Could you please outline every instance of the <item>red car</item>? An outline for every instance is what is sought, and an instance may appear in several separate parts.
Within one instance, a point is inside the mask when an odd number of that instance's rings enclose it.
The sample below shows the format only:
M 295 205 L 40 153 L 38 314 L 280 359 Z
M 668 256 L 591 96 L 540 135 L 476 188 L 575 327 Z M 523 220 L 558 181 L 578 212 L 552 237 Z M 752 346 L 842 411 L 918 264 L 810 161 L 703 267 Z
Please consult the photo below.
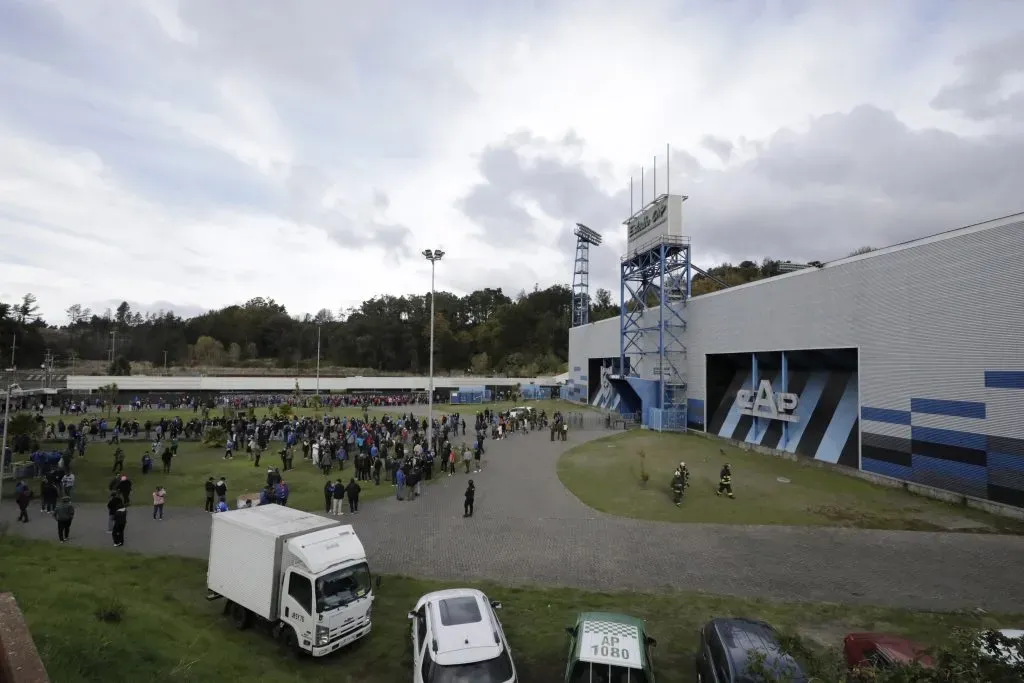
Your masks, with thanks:
M 926 668 L 932 668 L 935 661 L 925 652 L 925 647 L 900 636 L 876 633 L 853 633 L 845 636 L 843 645 L 846 662 L 850 669 L 869 667 L 879 669 L 887 669 L 906 665 L 915 662 Z

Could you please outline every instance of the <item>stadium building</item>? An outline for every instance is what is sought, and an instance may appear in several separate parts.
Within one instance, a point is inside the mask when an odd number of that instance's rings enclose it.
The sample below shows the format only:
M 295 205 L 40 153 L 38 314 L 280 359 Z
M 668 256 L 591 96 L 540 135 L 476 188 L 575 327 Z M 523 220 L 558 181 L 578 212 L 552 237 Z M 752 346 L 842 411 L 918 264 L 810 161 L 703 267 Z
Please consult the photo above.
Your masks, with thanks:
M 570 331 L 569 383 L 562 395 L 574 401 L 637 415 L 649 429 L 695 430 L 995 502 L 1024 507 L 1024 213 L 979 224 L 691 298 L 691 241 L 682 235 L 681 198 L 663 196 L 627 220 L 630 240 L 621 266 L 622 316 L 591 324 L 582 321 Z M 652 212 L 658 201 L 669 206 Z

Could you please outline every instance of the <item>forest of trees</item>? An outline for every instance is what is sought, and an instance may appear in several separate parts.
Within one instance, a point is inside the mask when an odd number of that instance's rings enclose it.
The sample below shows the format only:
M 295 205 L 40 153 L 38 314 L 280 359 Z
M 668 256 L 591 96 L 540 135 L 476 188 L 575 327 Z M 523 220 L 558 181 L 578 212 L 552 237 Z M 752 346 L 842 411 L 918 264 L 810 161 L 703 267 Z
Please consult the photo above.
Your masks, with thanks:
M 0 302 L 0 356 L 6 367 L 10 365 L 12 339 L 17 339 L 14 364 L 21 369 L 40 367 L 49 352 L 57 367 L 68 368 L 79 360 L 108 361 L 110 374 L 129 374 L 131 362 L 148 362 L 156 366 L 257 366 L 298 367 L 315 360 L 319 330 L 322 364 L 384 372 L 425 372 L 429 361 L 429 295 L 378 296 L 337 314 L 325 308 L 314 315 L 294 316 L 271 298 L 257 298 L 185 320 L 170 311 L 149 312 L 133 311 L 125 301 L 114 310 L 95 312 L 77 303 L 66 310 L 64 320 L 41 320 L 36 296 L 27 293 L 19 302 Z M 531 376 L 565 371 L 567 361 L 571 290 L 563 284 L 508 297 L 501 289 L 483 288 L 463 297 L 437 291 L 435 331 L 435 370 Z M 760 263 L 723 264 L 707 271 L 730 287 L 779 274 L 780 261 L 766 259 Z M 597 321 L 619 315 L 619 301 L 607 290 L 595 290 L 590 320 Z M 722 288 L 717 282 L 698 274 L 692 283 L 695 296 Z

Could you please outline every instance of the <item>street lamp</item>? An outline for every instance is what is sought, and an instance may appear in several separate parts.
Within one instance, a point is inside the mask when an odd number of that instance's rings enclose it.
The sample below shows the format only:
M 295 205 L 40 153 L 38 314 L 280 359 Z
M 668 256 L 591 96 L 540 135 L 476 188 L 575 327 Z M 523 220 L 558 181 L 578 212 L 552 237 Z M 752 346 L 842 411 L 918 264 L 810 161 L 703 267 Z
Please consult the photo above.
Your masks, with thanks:
M 445 252 L 439 249 L 426 249 L 421 253 L 431 263 L 431 285 L 429 363 L 428 421 L 427 443 L 429 448 L 433 449 L 433 411 L 434 375 L 434 347 L 435 325 L 435 273 L 436 263 L 442 259 Z
M 321 347 L 321 329 L 322 325 L 318 322 L 317 327 L 317 343 L 316 366 L 316 388 L 315 393 L 316 397 L 319 397 L 320 385 L 320 369 Z

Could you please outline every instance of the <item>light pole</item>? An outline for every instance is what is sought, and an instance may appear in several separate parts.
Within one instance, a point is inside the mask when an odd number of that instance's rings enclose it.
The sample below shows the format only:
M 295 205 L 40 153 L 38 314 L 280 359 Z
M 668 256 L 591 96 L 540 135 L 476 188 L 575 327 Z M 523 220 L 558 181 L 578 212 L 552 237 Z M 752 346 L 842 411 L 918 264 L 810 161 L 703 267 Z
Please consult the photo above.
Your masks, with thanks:
M 317 345 L 316 368 L 316 387 L 315 394 L 317 398 L 319 397 L 320 385 L 320 368 L 321 346 L 321 329 L 322 325 L 318 323 L 317 326 Z
M 434 343 L 435 321 L 435 271 L 436 263 L 442 259 L 445 252 L 439 249 L 426 249 L 422 253 L 431 265 L 430 327 L 429 358 L 428 423 L 427 443 L 429 448 L 433 449 L 433 412 L 434 372 Z

